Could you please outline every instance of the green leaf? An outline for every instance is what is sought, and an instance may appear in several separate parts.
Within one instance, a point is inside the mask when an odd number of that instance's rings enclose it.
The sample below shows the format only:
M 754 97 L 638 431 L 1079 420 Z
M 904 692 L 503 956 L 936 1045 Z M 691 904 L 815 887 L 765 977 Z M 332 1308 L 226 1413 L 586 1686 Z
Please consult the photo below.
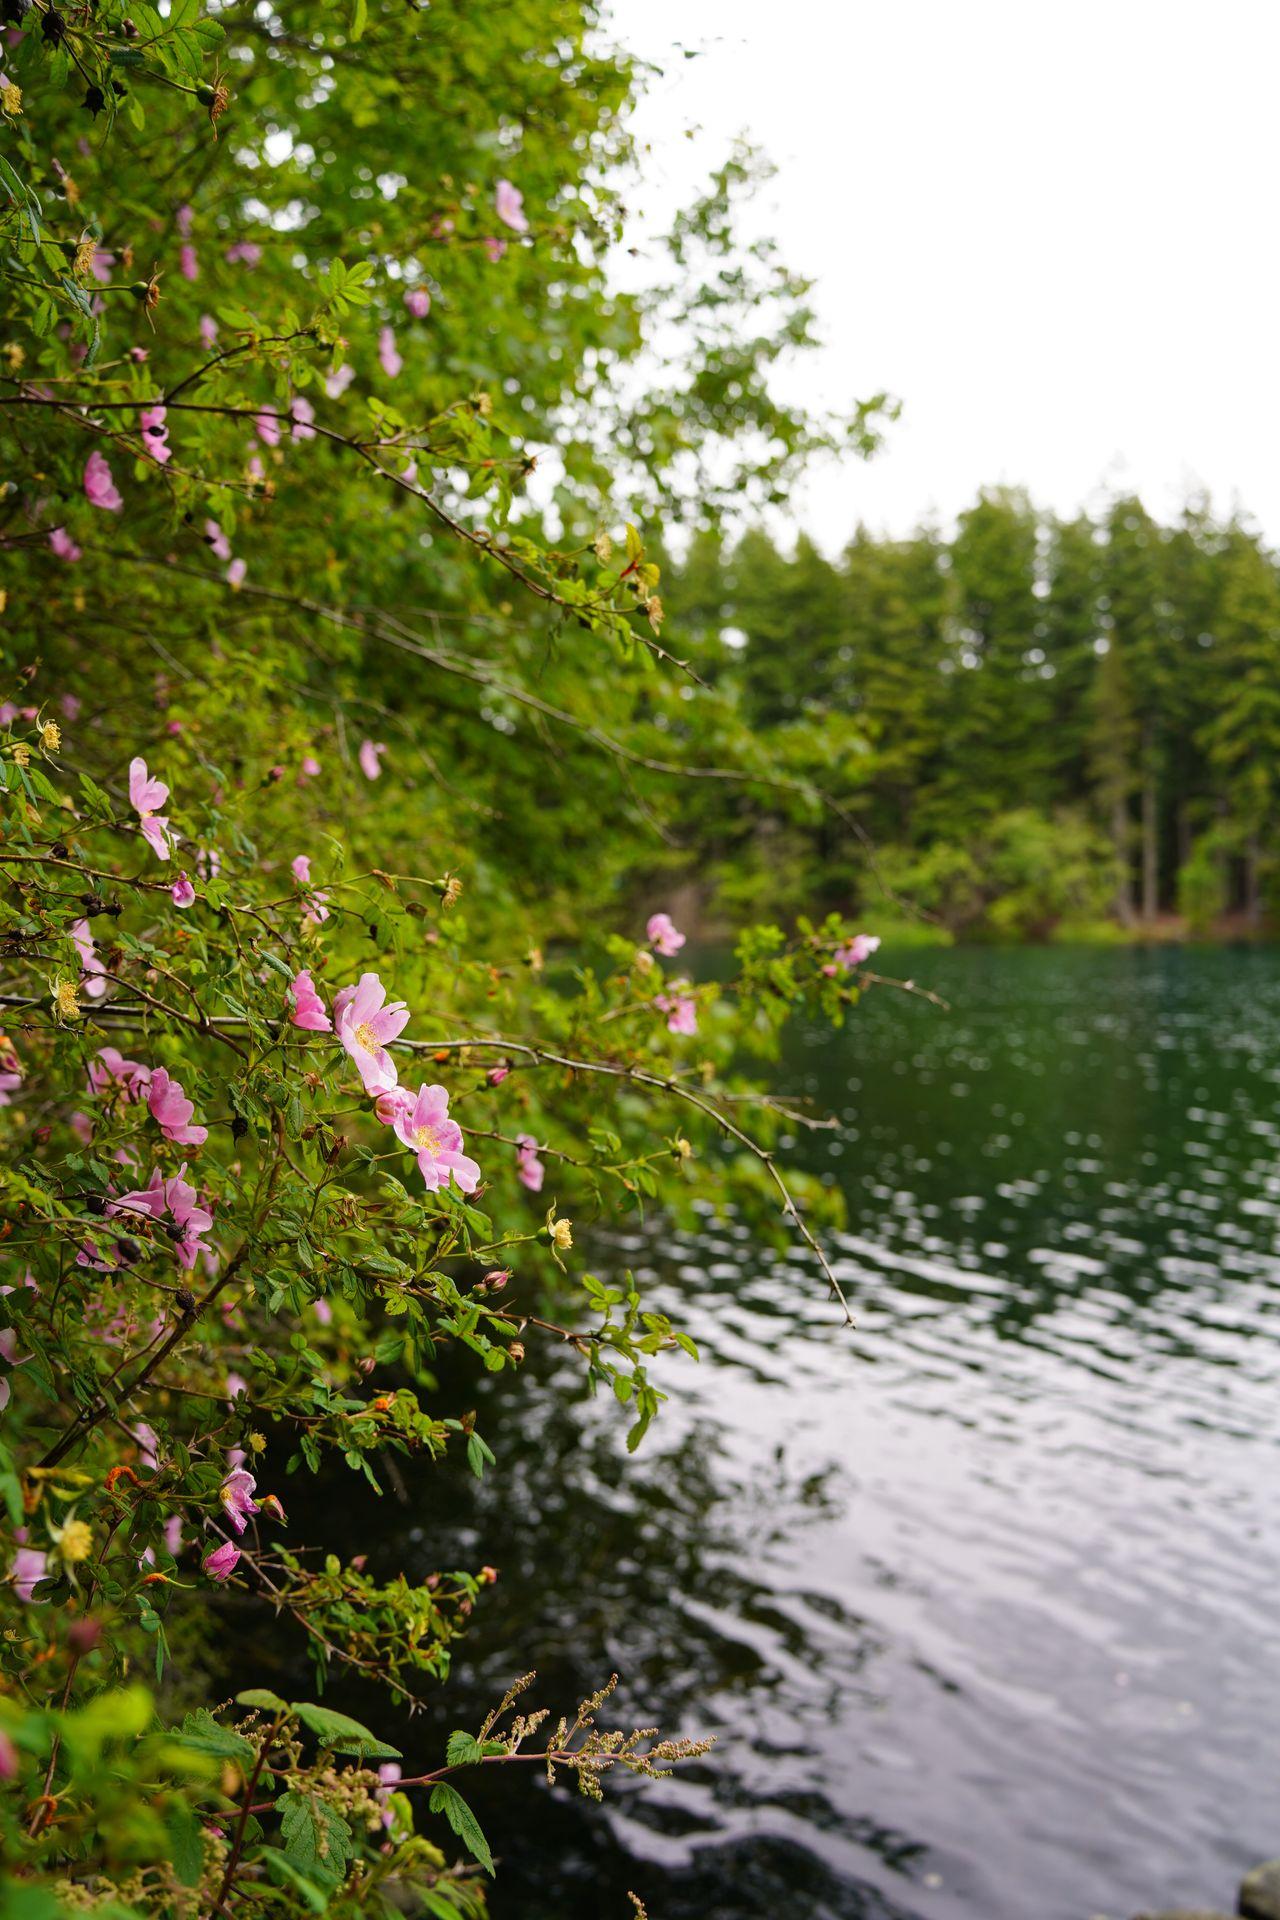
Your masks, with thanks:
M 207 1709 L 199 1709 L 187 1714 L 178 1730 L 170 1735 L 171 1739 L 189 1749 L 216 1759 L 230 1760 L 241 1766 L 251 1765 L 256 1757 L 256 1749 L 249 1740 L 229 1729 L 218 1724 Z
M 201 1826 L 196 1814 L 185 1800 L 175 1798 L 170 1800 L 165 1810 L 165 1825 L 170 1843 L 170 1857 L 179 1882 L 187 1888 L 199 1885 L 203 1868 L 203 1842 Z
M 243 1706 L 273 1713 L 283 1713 L 289 1711 L 288 1704 L 280 1696 L 268 1689 L 248 1689 L 235 1696 L 236 1703 Z
M 359 1722 L 341 1713 L 310 1703 L 291 1702 L 291 1710 L 317 1737 L 323 1745 L 335 1751 L 368 1758 L 397 1759 L 402 1757 L 400 1750 L 384 1743 Z
M 322 1799 L 291 1790 L 280 1799 L 281 1827 L 286 1857 L 296 1869 L 310 1880 L 329 1886 L 341 1885 L 352 1852 L 350 1827 L 338 1812 Z
M 430 1797 L 429 1806 L 431 1811 L 442 1813 L 455 1833 L 486 1872 L 492 1876 L 494 1872 L 493 1859 L 486 1839 L 473 1813 L 463 1798 L 449 1784 L 441 1782 L 434 1787 Z
M 363 35 L 367 22 L 367 0 L 355 0 L 350 32 L 350 38 L 353 43 L 359 40 Z
M 483 1752 L 481 1744 L 475 1737 L 464 1731 L 459 1730 L 450 1734 L 446 1748 L 446 1759 L 449 1766 L 462 1766 L 475 1764 L 482 1758 Z

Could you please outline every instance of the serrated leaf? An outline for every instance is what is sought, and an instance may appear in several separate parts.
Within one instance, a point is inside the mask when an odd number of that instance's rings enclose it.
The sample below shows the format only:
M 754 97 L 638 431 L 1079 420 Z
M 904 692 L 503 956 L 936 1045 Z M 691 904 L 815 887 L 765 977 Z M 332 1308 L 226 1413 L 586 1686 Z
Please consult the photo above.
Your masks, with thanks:
M 276 1713 L 288 1712 L 288 1705 L 280 1696 L 268 1689 L 248 1689 L 235 1696 L 236 1703 L 243 1706 Z
M 341 1713 L 310 1703 L 291 1702 L 290 1709 L 317 1737 L 323 1745 L 337 1752 L 352 1754 L 367 1758 L 400 1759 L 401 1751 L 385 1743 L 359 1722 Z
M 351 1830 L 345 1819 L 324 1800 L 291 1790 L 280 1800 L 281 1828 L 286 1857 L 305 1877 L 332 1887 L 342 1883 L 351 1854 Z
M 170 1844 L 170 1859 L 179 1882 L 187 1888 L 199 1885 L 204 1865 L 202 1830 L 197 1816 L 185 1800 L 173 1798 L 165 1809 L 164 1821 Z
M 469 1806 L 458 1792 L 446 1783 L 440 1782 L 434 1788 L 430 1797 L 429 1806 L 431 1811 L 442 1813 L 455 1833 L 486 1872 L 493 1876 L 494 1866 L 490 1849 L 480 1826 Z
M 446 1761 L 450 1767 L 476 1764 L 482 1758 L 483 1750 L 479 1741 L 473 1735 L 458 1729 L 449 1735 L 446 1747 Z

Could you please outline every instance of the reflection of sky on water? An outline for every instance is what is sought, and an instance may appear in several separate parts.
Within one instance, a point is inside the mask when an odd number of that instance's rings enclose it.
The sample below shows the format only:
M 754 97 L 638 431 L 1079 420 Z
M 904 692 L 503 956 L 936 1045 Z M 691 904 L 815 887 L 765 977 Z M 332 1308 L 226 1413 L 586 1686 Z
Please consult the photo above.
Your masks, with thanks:
M 1274 1465 L 1278 1418 L 1276 1084 L 1280 1066 L 1280 970 L 1271 955 L 1115 952 L 917 955 L 912 969 L 955 1003 L 951 1015 L 880 995 L 838 1036 L 802 1035 L 778 1080 L 842 1114 L 848 1131 L 797 1145 L 850 1196 L 840 1276 L 856 1297 L 857 1333 L 841 1334 L 808 1259 L 765 1256 L 732 1224 L 657 1243 L 629 1237 L 592 1249 L 594 1266 L 633 1265 L 698 1342 L 704 1360 L 667 1369 L 672 1400 L 636 1460 L 626 1459 L 617 1408 L 580 1398 L 569 1363 L 540 1355 L 539 1385 L 460 1381 L 501 1461 L 478 1491 L 447 1470 L 415 1478 L 407 1510 L 388 1506 L 385 1563 L 501 1565 L 438 1727 L 471 1723 L 536 1648 L 539 1698 L 560 1708 L 618 1668 L 620 1712 L 672 1732 L 717 1731 L 720 1747 L 682 1780 L 613 1791 L 602 1814 L 566 1796 L 485 1779 L 476 1803 L 507 1864 L 492 1900 L 496 1920 L 626 1915 L 632 1886 L 658 1916 L 912 1916 L 922 1920 L 1071 1920 L 1164 1903 L 1228 1904 L 1238 1872 L 1280 1844 L 1280 1778 L 1271 1732 L 1280 1719 L 1280 1531 Z

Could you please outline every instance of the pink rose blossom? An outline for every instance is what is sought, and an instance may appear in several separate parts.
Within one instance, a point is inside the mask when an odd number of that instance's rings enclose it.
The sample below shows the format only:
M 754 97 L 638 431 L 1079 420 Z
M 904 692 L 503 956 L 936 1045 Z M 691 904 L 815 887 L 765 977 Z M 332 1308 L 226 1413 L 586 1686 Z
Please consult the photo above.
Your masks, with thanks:
M 509 1074 L 510 1069 L 505 1063 L 489 1069 L 486 1077 L 489 1085 L 495 1087 L 501 1084 Z
M 490 263 L 497 263 L 503 258 L 507 250 L 507 244 L 505 240 L 491 236 L 483 238 L 482 245 Z
M 66 693 L 61 696 L 59 705 L 64 717 L 73 722 L 78 718 L 82 708 L 82 703 L 79 697 L 72 693 Z
M 100 1049 L 95 1059 L 90 1061 L 88 1068 L 90 1091 L 99 1098 L 112 1087 L 119 1087 L 126 1102 L 143 1099 L 149 1089 L 152 1077 L 150 1069 L 141 1063 L 126 1058 L 114 1047 L 108 1046 Z
M 843 971 L 864 964 L 881 946 L 881 937 L 860 934 L 844 945 L 836 949 L 833 955 L 833 961 L 836 968 Z
M 304 397 L 299 396 L 292 400 L 290 410 L 292 421 L 292 439 L 299 442 L 314 439 L 316 435 L 313 424 L 315 416 L 313 405 Z
M 313 1310 L 319 1323 L 326 1326 L 332 1323 L 332 1309 L 328 1301 L 322 1298 L 316 1300 L 313 1304 Z
M 415 1097 L 408 1089 L 397 1086 L 389 1091 L 378 1095 L 374 1102 L 375 1115 L 382 1124 L 394 1127 L 401 1118 L 413 1108 Z
M 368 780 L 376 780 L 380 775 L 380 759 L 387 751 L 385 744 L 367 739 L 362 742 L 358 752 L 358 760 L 362 771 Z
M 181 909 L 187 909 L 195 903 L 196 895 L 194 888 L 185 871 L 180 871 L 176 880 L 171 889 L 171 897 L 174 905 Z
M 417 1163 L 427 1189 L 433 1191 L 448 1185 L 451 1178 L 461 1191 L 468 1194 L 474 1192 L 482 1175 L 478 1164 L 461 1151 L 463 1137 L 461 1129 L 448 1115 L 449 1095 L 443 1086 L 423 1084 L 411 1104 L 402 1107 L 393 1124 L 397 1135 L 417 1156 Z
M 26 1363 L 32 1355 L 19 1355 L 17 1351 L 18 1338 L 17 1331 L 12 1328 L 0 1329 L 0 1354 L 9 1369 Z M 0 1376 L 0 1411 L 8 1405 L 11 1391 L 11 1384 L 7 1371 Z
M 91 999 L 99 999 L 107 992 L 108 982 L 104 976 L 104 968 L 97 956 L 88 920 L 82 918 L 72 924 L 69 931 L 80 958 L 82 991 Z
M 92 506 L 108 511 L 119 512 L 123 506 L 123 499 L 115 485 L 109 465 L 101 452 L 96 449 L 89 454 L 85 467 L 83 482 L 85 494 Z
M 545 1175 L 545 1167 L 538 1155 L 538 1143 L 533 1136 L 523 1134 L 518 1138 L 517 1174 L 520 1181 L 529 1191 L 536 1193 L 541 1191 Z
M 279 444 L 281 433 L 280 423 L 274 413 L 263 411 L 255 415 L 255 427 L 259 437 L 265 445 L 274 447 Z
M 202 1236 L 212 1230 L 213 1216 L 198 1203 L 197 1191 L 184 1177 L 186 1170 L 185 1163 L 177 1175 L 164 1181 L 165 1203 L 172 1218 L 181 1230 L 182 1236 L 175 1247 L 180 1266 L 189 1272 L 194 1268 L 197 1256 L 208 1251 L 201 1244 Z
M 302 759 L 297 784 L 302 785 L 305 781 L 318 776 L 322 771 L 320 763 L 313 755 L 307 755 Z
M 207 518 L 204 524 L 205 537 L 215 558 L 224 562 L 230 562 L 232 555 L 229 542 L 219 523 L 211 518 Z
M 398 1002 L 386 1004 L 386 990 L 376 973 L 365 972 L 356 986 L 341 989 L 334 999 L 333 1012 L 336 1033 L 344 1049 L 357 1066 L 365 1092 L 374 1095 L 388 1092 L 398 1084 L 397 1069 L 387 1049 L 388 1043 L 399 1036 L 410 1017 L 407 1004 Z
M 304 854 L 298 854 L 291 863 L 291 871 L 296 881 L 303 886 L 309 885 L 311 881 L 310 857 Z
M 129 789 L 130 801 L 140 816 L 142 833 L 158 857 L 168 861 L 171 849 L 171 836 L 168 818 L 158 812 L 168 799 L 170 790 L 166 784 L 149 776 L 145 760 L 136 755 L 129 766 Z
M 69 1116 L 69 1124 L 72 1131 L 82 1145 L 90 1144 L 94 1135 L 94 1128 L 91 1119 L 81 1110 L 73 1110 Z
M 238 590 L 245 580 L 247 572 L 247 563 L 243 558 L 237 557 L 231 561 L 225 576 L 227 583 L 234 589 Z
M 144 450 L 152 460 L 161 465 L 167 463 L 171 456 L 171 449 L 167 440 L 166 409 L 163 405 L 157 404 L 141 410 L 139 418 Z
M 239 262 L 252 269 L 259 265 L 262 257 L 262 249 L 258 243 L 250 241 L 238 241 L 227 249 L 224 256 L 227 262 L 233 264 Z
M 229 1579 L 237 1564 L 240 1557 L 240 1550 L 231 1541 L 226 1541 L 205 1556 L 202 1564 L 205 1572 L 213 1579 L 223 1582 Z
M 347 363 L 332 370 L 326 377 L 324 382 L 326 395 L 332 399 L 339 399 L 355 377 L 355 369 Z
M 148 1110 L 166 1138 L 177 1144 L 200 1146 L 208 1139 L 208 1129 L 191 1123 L 194 1110 L 193 1104 L 186 1096 L 181 1085 L 163 1067 L 153 1070 L 147 1095 Z
M 653 1002 L 654 1007 L 667 1015 L 667 1027 L 671 1033 L 679 1035 L 693 1035 L 698 1031 L 696 999 L 687 991 L 689 982 L 674 982 L 673 993 L 656 995 Z
M 138 364 L 144 364 L 149 358 L 149 350 L 142 346 L 135 346 L 129 348 L 129 357 Z
M 50 530 L 49 541 L 51 549 L 57 557 L 71 563 L 79 561 L 82 557 L 82 550 L 71 538 L 64 527 L 60 526 Z
M 260 1510 L 253 1496 L 256 1490 L 256 1483 L 253 1475 L 243 1468 L 237 1467 L 227 1475 L 219 1491 L 219 1498 L 232 1526 L 238 1534 L 243 1534 L 250 1518 Z
M 206 349 L 211 350 L 216 344 L 219 332 L 217 324 L 213 317 L 208 314 L 202 314 L 199 320 L 199 332 L 202 344 Z
M 665 957 L 674 956 L 686 943 L 686 936 L 677 930 L 668 914 L 660 912 L 652 915 L 647 922 L 646 933 L 649 943 L 657 953 Z
M 423 287 L 407 289 L 404 295 L 404 304 L 411 315 L 415 318 L 424 318 L 429 314 L 431 306 L 431 297 L 429 291 Z
M 388 378 L 396 378 L 403 369 L 403 360 L 398 350 L 394 330 L 387 324 L 380 329 L 378 350 L 380 365 Z
M 96 248 L 90 264 L 90 271 L 97 284 L 106 284 L 110 281 L 115 261 L 115 255 L 106 249 Z
M 196 249 L 188 242 L 180 248 L 180 270 L 184 278 L 190 282 L 194 282 L 198 277 L 198 265 Z
M 319 1032 L 330 1032 L 332 1023 L 312 980 L 309 970 L 302 970 L 295 977 L 288 990 L 294 1001 L 294 1010 L 291 1016 L 292 1024 L 303 1030 Z
M 495 211 L 499 219 L 513 231 L 523 234 L 528 231 L 528 221 L 523 211 L 523 194 L 509 180 L 501 179 L 497 183 L 495 193 Z
M 25 1603 L 32 1603 L 35 1586 L 46 1577 L 47 1557 L 43 1551 L 20 1545 L 14 1557 L 11 1573 L 12 1588 L 17 1598 Z
M 165 1522 L 163 1533 L 166 1549 L 175 1560 L 182 1546 L 183 1528 L 181 1515 L 171 1515 Z
M 175 218 L 179 236 L 186 240 L 191 234 L 194 217 L 194 209 L 188 204 L 183 204 L 177 210 Z

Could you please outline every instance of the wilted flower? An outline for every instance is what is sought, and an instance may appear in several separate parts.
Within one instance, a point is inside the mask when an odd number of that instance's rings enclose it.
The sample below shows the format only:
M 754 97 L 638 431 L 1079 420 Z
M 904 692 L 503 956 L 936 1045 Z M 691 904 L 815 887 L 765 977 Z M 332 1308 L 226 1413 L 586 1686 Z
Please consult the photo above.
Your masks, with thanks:
M 572 1221 L 562 1218 L 551 1223 L 548 1229 L 552 1243 L 557 1250 L 561 1252 L 571 1249 L 573 1245 L 572 1230 Z
M 240 1550 L 231 1541 L 226 1541 L 205 1556 L 202 1563 L 204 1571 L 212 1578 L 219 1581 L 226 1581 L 234 1570 L 240 1557 Z

